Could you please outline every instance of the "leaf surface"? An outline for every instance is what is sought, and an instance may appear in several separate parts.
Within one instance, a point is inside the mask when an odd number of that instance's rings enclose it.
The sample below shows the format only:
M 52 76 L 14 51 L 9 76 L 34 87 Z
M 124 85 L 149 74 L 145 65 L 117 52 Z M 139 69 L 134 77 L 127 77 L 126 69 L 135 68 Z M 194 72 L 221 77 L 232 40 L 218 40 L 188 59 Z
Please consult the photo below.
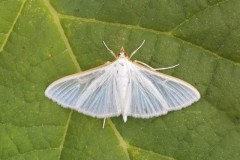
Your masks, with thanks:
M 240 156 L 240 85 L 239 81 L 240 77 L 240 31 L 239 27 L 240 17 L 240 2 L 236 0 L 203 0 L 175 1 L 171 0 L 115 1 L 79 0 L 64 1 L 52 0 L 0 0 L 0 144 L 0 159 L 53 159 L 80 159 L 93 160 L 97 159 L 136 160 L 195 160 L 199 159 L 224 160 L 238 160 Z M 140 45 L 142 41 L 146 40 L 145 44 L 133 58 L 144 62 L 153 67 L 165 67 L 180 63 L 180 67 L 162 72 L 182 79 L 190 83 L 200 91 L 202 97 L 200 101 L 187 108 L 180 111 L 172 112 L 164 116 L 150 119 L 139 119 L 129 118 L 128 122 L 124 123 L 121 116 L 107 120 L 105 129 L 101 128 L 102 120 L 89 117 L 77 112 L 62 108 L 44 96 L 45 89 L 53 81 L 64 76 L 92 68 L 115 59 L 107 52 L 102 43 L 103 39 L 113 51 L 118 52 L 122 45 L 129 54 Z

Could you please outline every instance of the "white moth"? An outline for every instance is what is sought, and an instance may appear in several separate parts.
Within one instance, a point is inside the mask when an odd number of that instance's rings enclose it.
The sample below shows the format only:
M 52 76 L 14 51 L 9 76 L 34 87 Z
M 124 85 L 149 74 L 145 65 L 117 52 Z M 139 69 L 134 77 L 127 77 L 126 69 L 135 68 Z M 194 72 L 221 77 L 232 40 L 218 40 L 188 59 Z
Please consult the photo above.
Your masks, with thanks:
M 115 61 L 107 63 L 103 65 L 93 69 L 64 77 L 52 83 L 45 91 L 45 95 L 65 108 L 69 108 L 90 116 L 100 118 L 104 118 L 103 127 L 104 127 L 106 118 L 122 115 L 124 122 L 126 122 L 128 116 L 139 118 L 149 118 L 166 114 L 168 111 L 179 110 L 190 105 L 200 99 L 200 94 L 193 86 L 177 78 L 173 77 L 158 72 L 155 70 L 162 70 L 176 67 L 177 65 L 171 67 L 155 69 L 140 61 L 130 61 L 130 59 L 141 47 L 145 43 L 144 42 L 128 57 L 122 46 L 119 54 L 115 55 L 113 51 L 109 49 L 105 43 L 103 42 L 105 46 L 116 59 Z

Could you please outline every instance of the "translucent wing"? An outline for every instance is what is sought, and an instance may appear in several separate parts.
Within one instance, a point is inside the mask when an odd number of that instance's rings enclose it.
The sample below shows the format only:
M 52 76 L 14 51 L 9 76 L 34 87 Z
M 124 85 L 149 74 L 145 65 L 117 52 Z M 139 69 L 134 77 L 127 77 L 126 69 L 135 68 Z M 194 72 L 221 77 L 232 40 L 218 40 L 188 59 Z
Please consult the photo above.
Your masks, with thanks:
M 135 117 L 147 118 L 160 115 L 165 114 L 169 111 L 178 110 L 189 105 L 198 100 L 199 100 L 200 96 L 199 92 L 191 85 L 179 79 L 159 73 L 160 72 L 153 71 L 143 66 L 136 63 L 133 63 L 129 61 L 131 78 L 131 82 L 129 86 L 130 91 L 128 93 L 131 101 L 125 115 L 129 115 Z
M 84 72 L 68 76 L 58 80 L 54 82 L 46 89 L 45 94 L 46 96 L 59 104 L 64 107 L 73 109 L 88 115 L 95 117 L 101 118 L 105 118 L 120 115 L 121 110 L 120 110 L 116 86 L 116 79 L 115 75 L 116 70 L 114 66 L 114 62 L 109 64 Z

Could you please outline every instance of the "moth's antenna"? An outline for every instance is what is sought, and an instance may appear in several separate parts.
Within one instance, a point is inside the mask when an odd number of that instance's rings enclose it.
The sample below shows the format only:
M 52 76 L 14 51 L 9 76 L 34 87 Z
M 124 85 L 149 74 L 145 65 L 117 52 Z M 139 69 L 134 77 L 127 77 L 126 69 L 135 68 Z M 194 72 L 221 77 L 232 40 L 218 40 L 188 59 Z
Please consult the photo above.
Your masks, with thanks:
M 107 50 L 116 58 L 117 58 L 114 52 L 110 49 L 108 47 L 104 41 L 103 42 L 103 43 Z
M 130 60 L 131 58 L 142 46 L 145 42 L 145 39 L 140 46 L 134 51 L 132 52 L 129 58 Z

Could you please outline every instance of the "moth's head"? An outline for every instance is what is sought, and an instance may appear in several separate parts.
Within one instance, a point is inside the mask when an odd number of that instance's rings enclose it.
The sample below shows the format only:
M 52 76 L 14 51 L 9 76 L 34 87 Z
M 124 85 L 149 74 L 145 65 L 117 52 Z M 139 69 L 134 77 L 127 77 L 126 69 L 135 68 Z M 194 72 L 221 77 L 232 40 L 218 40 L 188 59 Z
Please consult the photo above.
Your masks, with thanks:
M 126 51 L 125 53 L 124 47 L 121 47 L 120 51 L 117 56 L 117 57 L 122 58 L 128 57 L 128 55 Z

